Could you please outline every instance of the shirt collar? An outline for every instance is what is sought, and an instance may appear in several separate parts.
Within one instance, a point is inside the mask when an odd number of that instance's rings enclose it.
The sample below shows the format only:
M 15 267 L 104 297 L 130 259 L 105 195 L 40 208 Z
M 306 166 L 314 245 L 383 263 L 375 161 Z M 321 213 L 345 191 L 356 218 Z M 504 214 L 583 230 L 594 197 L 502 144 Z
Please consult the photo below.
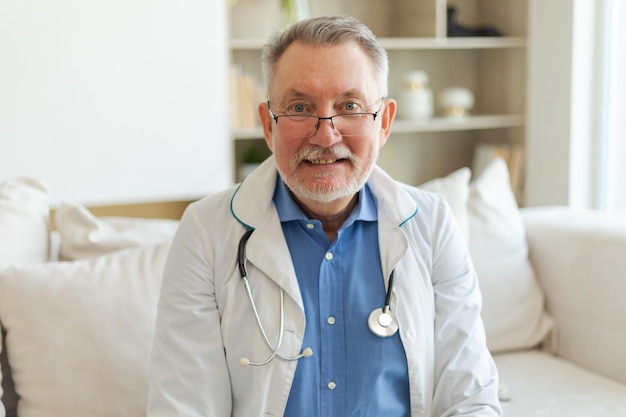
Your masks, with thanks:
M 303 220 L 307 220 L 306 216 L 298 206 L 294 200 L 286 185 L 278 174 L 276 180 L 276 185 L 273 199 L 281 222 Z M 346 221 L 347 224 L 357 221 L 377 221 L 377 209 L 375 200 L 367 183 L 359 192 L 359 198 L 357 204 L 353 209 L 350 215 Z

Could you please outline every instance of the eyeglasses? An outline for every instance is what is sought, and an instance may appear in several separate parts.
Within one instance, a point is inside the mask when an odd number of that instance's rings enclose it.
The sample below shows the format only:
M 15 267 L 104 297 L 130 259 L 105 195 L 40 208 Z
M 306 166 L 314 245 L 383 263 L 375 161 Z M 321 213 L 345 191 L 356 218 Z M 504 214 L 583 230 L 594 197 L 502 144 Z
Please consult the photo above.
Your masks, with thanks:
M 375 112 L 371 113 L 363 112 L 338 114 L 327 117 L 321 117 L 312 115 L 300 114 L 293 114 L 275 115 L 270 108 L 270 102 L 267 103 L 270 114 L 276 123 L 276 127 L 284 136 L 308 138 L 316 134 L 322 120 L 329 120 L 333 128 L 343 136 L 360 136 L 368 134 L 371 130 L 378 114 L 382 108 L 384 97 L 382 97 L 379 109 Z M 281 123 L 278 122 L 281 118 Z

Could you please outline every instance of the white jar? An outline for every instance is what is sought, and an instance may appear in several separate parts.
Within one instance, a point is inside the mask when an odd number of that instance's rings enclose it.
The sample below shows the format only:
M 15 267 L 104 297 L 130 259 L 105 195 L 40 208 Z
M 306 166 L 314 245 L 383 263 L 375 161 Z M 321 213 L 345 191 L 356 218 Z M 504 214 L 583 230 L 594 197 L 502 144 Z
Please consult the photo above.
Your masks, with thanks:
M 443 90 L 440 94 L 438 101 L 443 113 L 446 117 L 459 118 L 464 118 L 468 116 L 470 111 L 474 105 L 474 96 L 470 89 L 459 87 L 450 87 Z
M 433 117 L 433 96 L 432 92 L 428 86 L 429 78 L 426 72 L 422 71 L 411 71 L 405 76 L 398 100 L 398 117 L 411 120 L 424 120 Z

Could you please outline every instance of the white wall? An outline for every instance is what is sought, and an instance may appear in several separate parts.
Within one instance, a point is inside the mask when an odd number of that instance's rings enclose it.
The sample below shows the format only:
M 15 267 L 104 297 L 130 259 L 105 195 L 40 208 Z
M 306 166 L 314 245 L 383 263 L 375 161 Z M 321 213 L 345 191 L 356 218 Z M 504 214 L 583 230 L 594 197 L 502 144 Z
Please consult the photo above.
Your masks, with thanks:
M 530 0 L 529 5 L 529 55 L 527 157 L 527 171 L 525 197 L 525 202 L 527 206 L 558 204 L 567 205 L 569 201 L 570 163 L 571 145 L 570 140 L 572 116 L 571 102 L 573 29 L 574 6 L 572 0 Z
M 187 0 L 181 1 L 149 0 L 0 0 L 0 181 L 13 176 L 36 176 L 48 181 L 53 201 L 76 200 L 90 204 L 132 202 L 195 198 L 230 184 L 233 172 L 227 113 L 227 37 L 226 0 Z
M 599 24 L 604 2 L 596 0 L 530 0 L 530 38 L 527 160 L 526 205 L 567 205 L 580 208 L 594 208 L 599 180 L 597 162 L 600 144 L 601 128 L 600 123 L 603 111 L 599 78 L 602 66 L 601 49 L 596 46 L 601 28 Z

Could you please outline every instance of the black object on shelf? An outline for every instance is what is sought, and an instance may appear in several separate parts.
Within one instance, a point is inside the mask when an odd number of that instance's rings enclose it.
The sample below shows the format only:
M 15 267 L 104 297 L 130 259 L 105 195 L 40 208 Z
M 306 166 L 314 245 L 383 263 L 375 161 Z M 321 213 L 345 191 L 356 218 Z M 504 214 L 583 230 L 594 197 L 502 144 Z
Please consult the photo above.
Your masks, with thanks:
M 447 37 L 494 37 L 503 36 L 501 31 L 493 26 L 487 25 L 482 25 L 474 27 L 471 27 L 460 24 L 456 21 L 457 9 L 453 6 L 447 6 Z

